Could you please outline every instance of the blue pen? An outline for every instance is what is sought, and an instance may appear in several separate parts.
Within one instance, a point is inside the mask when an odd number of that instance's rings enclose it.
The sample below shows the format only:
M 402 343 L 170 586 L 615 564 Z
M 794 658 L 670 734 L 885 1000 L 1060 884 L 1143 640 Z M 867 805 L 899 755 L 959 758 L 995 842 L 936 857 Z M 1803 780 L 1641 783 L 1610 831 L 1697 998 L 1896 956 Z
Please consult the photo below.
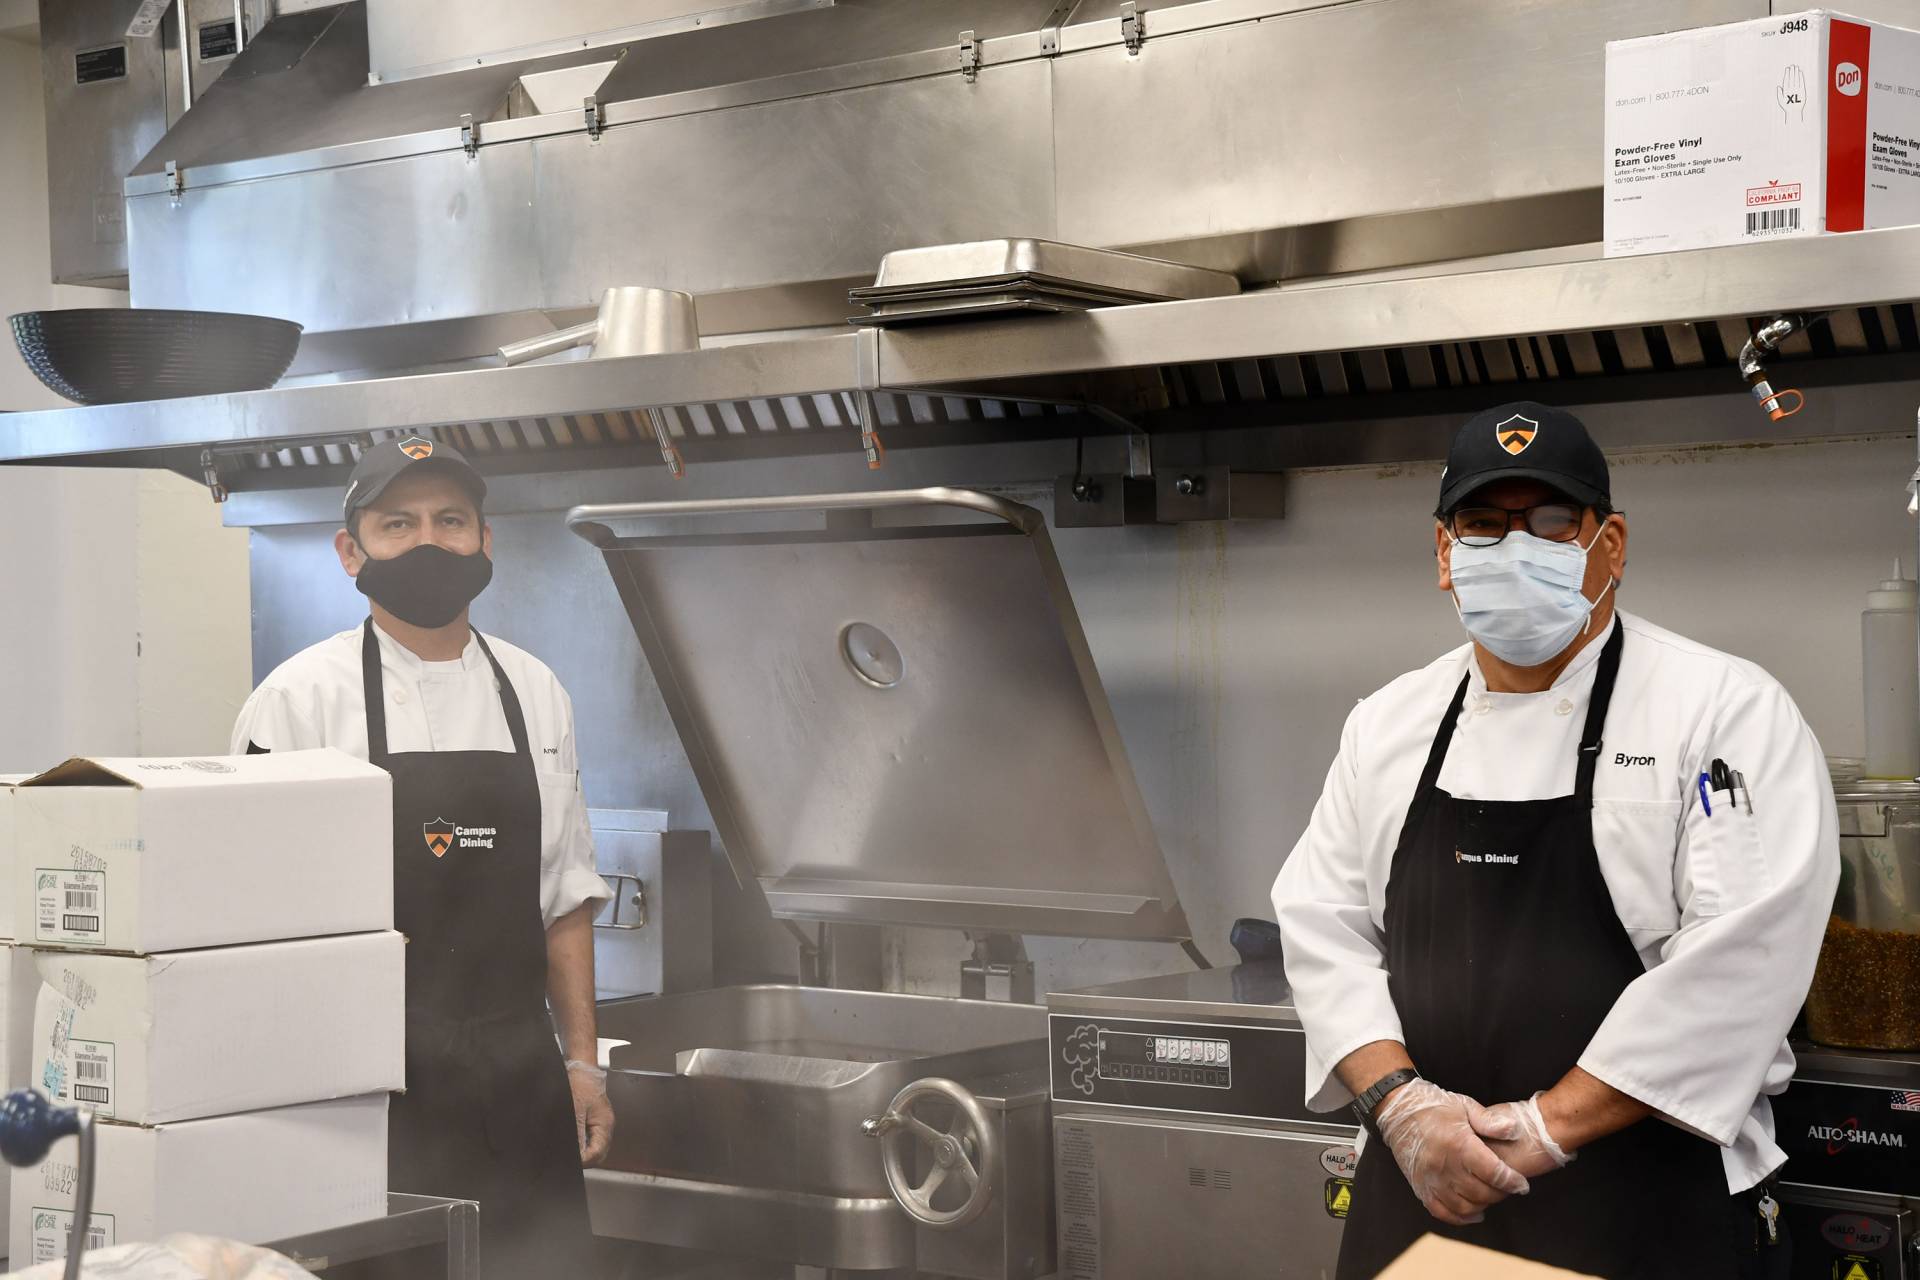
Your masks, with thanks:
M 1698 788 L 1701 801 L 1706 816 L 1711 817 L 1712 811 L 1709 799 L 1709 789 L 1710 775 L 1704 772 L 1699 775 Z

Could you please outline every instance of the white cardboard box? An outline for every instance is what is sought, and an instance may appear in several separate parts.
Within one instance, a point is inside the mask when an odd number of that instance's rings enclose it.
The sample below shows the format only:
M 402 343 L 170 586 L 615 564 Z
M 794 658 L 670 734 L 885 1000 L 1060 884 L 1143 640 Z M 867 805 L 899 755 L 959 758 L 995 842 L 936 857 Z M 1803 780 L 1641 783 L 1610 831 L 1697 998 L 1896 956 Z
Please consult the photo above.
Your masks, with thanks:
M 155 1239 L 174 1232 L 195 1232 L 261 1244 L 366 1220 L 386 1214 L 387 1095 L 377 1095 L 151 1127 L 104 1123 L 96 1128 L 97 1177 L 90 1225 L 94 1247 Z M 14 1268 L 63 1257 L 74 1204 L 77 1140 L 65 1137 L 39 1166 L 17 1171 L 9 1197 Z
M 395 932 L 378 932 L 140 956 L 32 950 L 34 1007 L 27 1083 L 61 1105 L 85 1105 L 102 1119 L 150 1125 L 393 1090 L 404 1087 L 404 939 Z
M 36 947 L 105 950 L 139 954 L 393 928 L 391 786 L 388 773 L 334 749 L 233 757 L 73 759 L 20 785 L 13 794 L 17 837 L 15 882 L 20 942 Z
M 1731 244 L 1756 239 L 1860 230 L 1920 222 L 1920 33 L 1816 10 L 1608 43 L 1606 53 L 1604 252 L 1613 256 Z

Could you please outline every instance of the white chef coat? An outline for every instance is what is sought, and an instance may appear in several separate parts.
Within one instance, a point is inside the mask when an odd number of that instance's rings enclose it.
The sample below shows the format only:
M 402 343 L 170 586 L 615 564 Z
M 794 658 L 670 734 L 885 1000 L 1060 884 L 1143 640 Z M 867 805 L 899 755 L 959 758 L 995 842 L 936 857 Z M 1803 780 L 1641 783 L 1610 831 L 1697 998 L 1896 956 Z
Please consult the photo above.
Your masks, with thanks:
M 1762 669 L 1620 612 L 1625 638 L 1594 784 L 1592 829 L 1600 870 L 1646 972 L 1625 989 L 1577 1062 L 1586 1071 L 1722 1147 L 1730 1192 L 1751 1188 L 1782 1162 L 1767 1097 L 1786 1088 L 1795 1064 L 1784 1038 L 1809 985 L 1839 875 L 1836 808 L 1821 749 L 1785 690 Z M 1288 974 L 1307 1039 L 1307 1103 L 1316 1110 L 1333 1110 L 1352 1100 L 1331 1067 L 1364 1043 L 1403 1039 L 1385 968 L 1384 900 L 1395 847 L 1437 726 L 1464 671 L 1469 687 L 1437 786 L 1459 799 L 1513 801 L 1568 796 L 1603 636 L 1587 644 L 1547 691 L 1491 694 L 1467 644 L 1360 701 L 1347 720 L 1321 798 L 1273 887 Z M 1715 757 L 1746 774 L 1753 813 L 1710 791 L 1711 817 L 1703 809 L 1696 782 Z
M 548 666 L 518 647 L 489 636 L 489 645 L 518 696 L 526 722 L 541 803 L 541 908 L 547 925 L 587 902 L 605 902 L 612 894 L 596 871 L 595 853 L 579 776 L 570 699 Z M 357 627 L 325 639 L 286 660 L 263 681 L 244 704 L 233 731 L 231 750 L 240 755 L 252 744 L 269 752 L 332 746 L 364 760 L 369 758 L 362 665 L 362 630 Z M 513 751 L 513 742 L 491 666 L 474 638 L 456 661 L 425 662 L 376 625 L 385 693 L 388 748 L 393 753 L 472 750 Z

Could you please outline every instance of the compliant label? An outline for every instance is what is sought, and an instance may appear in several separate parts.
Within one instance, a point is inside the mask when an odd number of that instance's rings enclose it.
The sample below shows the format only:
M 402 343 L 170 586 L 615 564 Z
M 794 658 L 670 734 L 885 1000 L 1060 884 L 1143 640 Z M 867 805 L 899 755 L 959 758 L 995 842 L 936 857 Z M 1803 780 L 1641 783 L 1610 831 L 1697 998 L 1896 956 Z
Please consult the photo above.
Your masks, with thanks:
M 72 1211 L 37 1206 L 32 1209 L 31 1251 L 30 1258 L 32 1263 L 57 1261 L 65 1257 L 74 1216 Z M 109 1247 L 115 1243 L 114 1215 L 93 1212 L 88 1219 L 86 1247 L 89 1251 Z
M 106 901 L 105 871 L 39 867 L 36 871 L 35 941 L 103 946 L 105 940 Z

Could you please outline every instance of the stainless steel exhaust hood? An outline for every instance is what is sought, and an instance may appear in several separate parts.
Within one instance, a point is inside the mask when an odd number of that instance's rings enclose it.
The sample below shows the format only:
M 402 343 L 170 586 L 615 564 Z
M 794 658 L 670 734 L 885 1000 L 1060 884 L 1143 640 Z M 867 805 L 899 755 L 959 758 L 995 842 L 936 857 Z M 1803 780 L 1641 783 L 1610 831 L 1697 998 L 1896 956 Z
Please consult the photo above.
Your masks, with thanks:
M 1250 283 L 1313 272 L 1596 239 L 1602 45 L 1610 38 L 1759 15 L 1766 0 L 1627 0 L 1611 5 L 1543 5 L 1534 0 L 1194 0 L 1135 6 L 1100 0 L 845 0 L 737 21 L 392 83 L 369 84 L 368 11 L 356 3 L 280 17 L 131 173 L 126 189 L 134 304 L 239 311 L 294 318 L 311 334 L 590 306 L 608 285 L 638 282 L 712 298 L 777 299 L 821 283 L 867 282 L 888 250 L 1014 235 L 1105 247 L 1158 246 L 1161 255 L 1233 271 Z M 615 61 L 587 106 L 530 115 L 522 78 Z M 839 321 L 845 314 L 829 287 L 804 318 L 741 302 L 733 331 Z

